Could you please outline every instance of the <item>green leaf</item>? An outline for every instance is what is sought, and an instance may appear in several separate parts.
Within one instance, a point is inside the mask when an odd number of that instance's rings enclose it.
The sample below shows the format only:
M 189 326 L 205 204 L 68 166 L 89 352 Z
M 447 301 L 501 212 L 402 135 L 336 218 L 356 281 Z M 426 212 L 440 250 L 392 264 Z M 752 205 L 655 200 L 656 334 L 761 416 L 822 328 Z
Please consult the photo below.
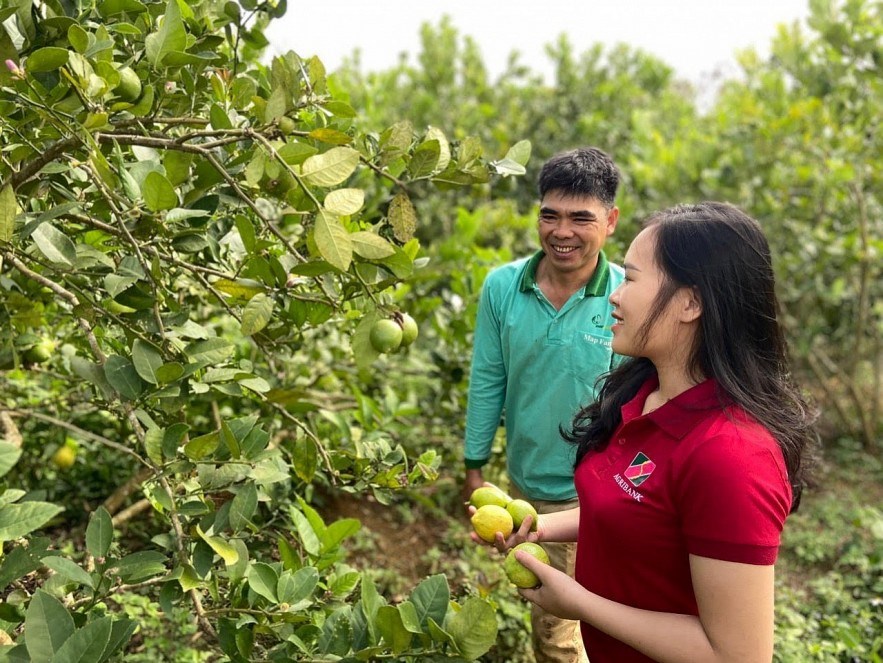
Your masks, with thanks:
M 87 549 L 92 556 L 98 558 L 104 557 L 109 553 L 113 538 L 113 526 L 111 517 L 108 511 L 102 505 L 90 515 L 89 522 L 86 531 L 86 543 Z
M 25 68 L 28 73 L 37 73 L 54 71 L 68 63 L 69 52 L 67 49 L 56 47 L 45 47 L 36 50 L 29 56 L 25 62 Z
M 299 538 L 305 550 L 312 556 L 318 556 L 321 552 L 321 545 L 320 540 L 316 532 L 305 515 L 296 508 L 292 506 L 289 510 L 291 517 L 299 536 Z
M 325 621 L 317 645 L 321 653 L 336 656 L 343 656 L 349 652 L 353 636 L 351 620 L 351 609 L 348 605 L 334 611 Z
M 197 531 L 201 537 L 212 549 L 216 553 L 223 559 L 225 565 L 230 566 L 234 564 L 238 561 L 239 557 L 237 550 L 221 537 L 207 534 L 203 532 L 201 528 L 197 524 Z
M 220 441 L 220 434 L 216 431 L 191 439 L 188 443 L 184 445 L 184 453 L 189 458 L 196 461 L 201 460 L 211 454 L 218 448 Z
M 68 580 L 84 585 L 91 588 L 94 587 L 92 576 L 73 561 L 64 557 L 52 556 L 48 556 L 41 560 L 44 565 Z
M 305 609 L 313 604 L 313 594 L 319 582 L 319 572 L 315 567 L 307 566 L 300 569 L 293 574 L 287 571 L 281 576 L 277 588 L 278 597 L 280 601 L 289 603 L 291 610 L 296 611 Z
M 528 139 L 519 141 L 509 149 L 504 158 L 512 161 L 525 167 L 531 155 L 531 143 Z
M 32 501 L 16 504 L 0 505 L 0 542 L 15 539 L 26 535 L 40 528 L 55 516 L 65 509 L 52 503 Z
M 139 376 L 148 383 L 156 385 L 160 383 L 156 374 L 158 370 L 163 364 L 163 358 L 157 349 L 152 345 L 141 339 L 136 339 L 133 344 L 132 349 L 132 358 L 135 369 Z
M 16 464 L 20 458 L 22 453 L 21 448 L 11 443 L 4 440 L 0 440 L 0 477 L 6 475 Z
M 263 285 L 256 281 L 249 279 L 240 279 L 232 280 L 221 278 L 212 283 L 214 288 L 224 293 L 239 299 L 248 300 L 257 295 L 265 293 L 266 289 Z
M 229 516 L 230 525 L 234 532 L 243 529 L 252 523 L 252 519 L 257 509 L 258 499 L 256 486 L 252 483 L 245 483 L 238 491 L 232 501 Z
M 46 258 L 52 262 L 74 268 L 76 261 L 76 248 L 73 242 L 62 232 L 49 223 L 41 223 L 33 232 L 31 236 L 37 246 Z
M 369 368 L 374 361 L 379 357 L 379 353 L 373 346 L 370 341 L 370 331 L 373 325 L 380 317 L 376 311 L 372 311 L 363 315 L 353 334 L 351 343 L 355 360 L 358 367 L 363 370 Z
M 439 144 L 439 157 L 438 162 L 433 172 L 437 173 L 445 170 L 450 162 L 451 156 L 451 152 L 449 143 L 443 131 L 436 127 L 429 127 L 425 139 L 426 141 L 436 140 Z
M 392 650 L 395 655 L 398 655 L 410 647 L 413 635 L 404 625 L 401 614 L 395 606 L 390 606 L 386 605 L 378 608 L 375 620 L 378 630 L 383 639 Z
M 341 271 L 347 271 L 351 263 L 353 248 L 350 236 L 337 217 L 320 210 L 316 217 L 314 236 L 317 247 L 322 257 L 329 263 Z
M 177 0 L 169 0 L 166 6 L 166 10 L 158 31 L 149 35 L 145 38 L 146 54 L 154 68 L 159 68 L 168 54 L 175 51 L 186 51 L 187 37 Z
M 250 586 L 253 591 L 274 603 L 278 603 L 278 598 L 276 594 L 276 589 L 279 579 L 277 574 L 274 568 L 264 563 L 252 563 L 246 573 L 246 578 Z
M 524 175 L 526 171 L 525 167 L 516 161 L 506 158 L 499 161 L 495 161 L 491 164 L 497 173 L 503 176 L 516 175 Z
M 417 218 L 415 209 L 406 193 L 399 193 L 395 195 L 390 203 L 388 211 L 388 221 L 392 227 L 395 237 L 401 242 L 407 242 L 412 238 L 416 229 L 416 224 Z
M 414 152 L 408 165 L 408 171 L 414 179 L 427 176 L 435 172 L 440 160 L 440 144 L 437 139 L 423 141 Z
M 187 346 L 185 352 L 191 363 L 205 366 L 219 363 L 225 360 L 233 353 L 234 347 L 233 343 L 228 340 L 220 338 L 210 338 L 203 341 L 198 341 Z
M 323 205 L 327 211 L 333 214 L 341 216 L 349 216 L 358 212 L 364 205 L 365 194 L 364 190 L 355 188 L 345 188 L 332 191 L 326 195 Z
M 31 599 L 25 617 L 24 634 L 28 653 L 33 663 L 47 663 L 75 631 L 74 621 L 71 615 L 59 600 L 39 588 Z
M 329 551 L 333 550 L 345 539 L 353 535 L 359 531 L 361 527 L 361 523 L 358 519 L 350 518 L 345 518 L 336 521 L 327 527 L 321 538 L 324 551 Z
M 302 168 L 302 175 L 307 182 L 316 186 L 327 187 L 338 185 L 349 177 L 357 167 L 360 159 L 358 151 L 348 147 L 335 147 L 324 153 L 311 156 L 304 161 Z
M 400 613 L 403 625 L 408 631 L 415 634 L 423 633 L 417 611 L 413 603 L 409 601 L 404 601 L 397 606 Z
M 138 623 L 133 620 L 123 618 L 115 620 L 112 625 L 112 631 L 107 645 L 102 655 L 101 663 L 108 660 L 121 648 L 127 644 L 138 627 Z
M 271 320 L 275 302 L 274 300 L 264 293 L 260 293 L 251 298 L 248 302 L 242 314 L 241 327 L 241 331 L 244 335 L 249 336 L 253 335 L 264 329 Z
M 116 572 L 124 582 L 139 582 L 148 578 L 165 574 L 167 558 L 162 553 L 155 551 L 140 551 L 126 556 L 115 563 Z
M 309 132 L 309 138 L 329 144 L 338 145 L 345 145 L 352 142 L 352 137 L 338 130 L 322 127 Z
M 142 192 L 145 203 L 151 211 L 171 210 L 179 205 L 178 196 L 171 182 L 162 174 L 156 171 L 151 171 L 146 175 L 142 188 Z
M 350 235 L 350 239 L 355 253 L 364 258 L 370 260 L 378 260 L 392 256 L 395 252 L 395 248 L 386 240 L 373 232 L 363 231 L 358 231 Z
M 10 242 L 14 235 L 14 222 L 19 210 L 16 197 L 11 184 L 7 184 L 0 191 L 0 242 Z
M 450 599 L 450 590 L 446 577 L 442 574 L 437 574 L 423 580 L 411 594 L 409 598 L 415 606 L 420 625 L 426 627 L 430 618 L 439 623 L 443 623 Z
M 136 399 L 143 392 L 143 385 L 137 371 L 132 363 L 127 359 L 118 355 L 112 355 L 108 357 L 104 367 L 104 373 L 109 384 L 124 398 L 130 400 Z
M 318 466 L 318 451 L 315 442 L 305 436 L 295 439 L 292 463 L 294 471 L 301 480 L 307 483 L 312 481 Z
M 497 634 L 497 623 L 494 608 L 486 601 L 477 597 L 473 597 L 466 600 L 460 611 L 453 614 L 446 625 L 446 631 L 452 636 L 461 655 L 468 660 L 475 660 L 489 650 L 496 640 Z
M 97 663 L 102 660 L 111 638 L 112 628 L 112 617 L 101 617 L 87 624 L 68 638 L 54 656 L 50 659 L 50 663 Z

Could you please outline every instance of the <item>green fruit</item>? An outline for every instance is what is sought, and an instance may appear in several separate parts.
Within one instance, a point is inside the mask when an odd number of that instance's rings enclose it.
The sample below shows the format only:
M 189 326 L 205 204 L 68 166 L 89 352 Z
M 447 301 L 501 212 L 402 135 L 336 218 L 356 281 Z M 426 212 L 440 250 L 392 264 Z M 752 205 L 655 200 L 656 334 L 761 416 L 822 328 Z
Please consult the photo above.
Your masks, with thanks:
M 377 352 L 384 353 L 392 351 L 398 348 L 402 341 L 402 328 L 395 321 L 388 319 L 381 319 L 373 324 L 370 330 L 369 339 L 372 346 Z
M 58 469 L 65 470 L 69 469 L 74 464 L 76 457 L 76 448 L 66 444 L 58 448 L 52 456 L 50 460 Z
M 496 533 L 501 532 L 504 538 L 510 536 L 513 530 L 513 523 L 511 515 L 501 506 L 489 504 L 481 507 L 472 515 L 471 520 L 472 526 L 479 537 L 488 542 L 494 542 Z
M 536 531 L 537 527 L 538 515 L 536 510 L 528 501 L 517 499 L 508 503 L 506 507 L 513 519 L 515 529 L 520 528 L 523 521 L 529 514 L 532 518 L 530 531 Z
M 24 358 L 27 363 L 34 364 L 44 363 L 52 357 L 55 351 L 56 345 L 54 342 L 48 339 L 43 339 L 30 348 L 25 353 Z
M 494 505 L 502 507 L 506 507 L 513 499 L 496 486 L 481 486 L 473 491 L 468 502 L 477 508 L 487 505 Z
M 410 345 L 416 340 L 419 330 L 416 322 L 408 313 L 401 313 L 399 323 L 402 329 L 402 339 L 401 344 L 404 348 Z
M 292 118 L 285 116 L 281 116 L 278 121 L 278 125 L 279 129 L 282 134 L 287 135 L 294 131 L 297 126 L 295 122 Z
M 550 560 L 548 555 L 544 549 L 538 544 L 531 542 L 523 542 L 510 550 L 503 564 L 504 570 L 509 580 L 518 587 L 523 588 L 533 588 L 539 585 L 539 580 L 535 573 L 534 573 L 521 564 L 515 557 L 515 552 L 520 550 L 526 552 L 545 564 L 549 564 Z
M 141 96 L 142 88 L 142 83 L 136 72 L 129 67 L 121 67 L 118 72 L 120 76 L 120 83 L 113 89 L 123 101 L 134 102 Z

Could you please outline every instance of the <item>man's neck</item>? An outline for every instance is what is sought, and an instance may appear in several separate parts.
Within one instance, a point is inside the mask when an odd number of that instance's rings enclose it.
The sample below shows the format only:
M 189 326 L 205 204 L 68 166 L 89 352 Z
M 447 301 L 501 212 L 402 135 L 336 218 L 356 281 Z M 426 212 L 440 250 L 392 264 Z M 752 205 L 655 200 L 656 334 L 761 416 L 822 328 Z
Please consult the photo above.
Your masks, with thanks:
M 584 269 L 573 272 L 566 272 L 550 269 L 545 256 L 540 262 L 537 269 L 536 279 L 537 285 L 551 303 L 558 309 L 576 292 L 584 288 L 591 279 L 598 265 L 597 256 L 593 265 Z

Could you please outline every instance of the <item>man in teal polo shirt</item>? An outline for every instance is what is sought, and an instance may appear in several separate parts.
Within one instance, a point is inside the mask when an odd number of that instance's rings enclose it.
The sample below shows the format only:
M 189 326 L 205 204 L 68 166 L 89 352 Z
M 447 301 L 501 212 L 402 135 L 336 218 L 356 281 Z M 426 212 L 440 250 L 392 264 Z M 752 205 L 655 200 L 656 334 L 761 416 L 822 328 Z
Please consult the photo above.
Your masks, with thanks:
M 602 250 L 607 237 L 614 232 L 620 213 L 614 202 L 620 175 L 610 156 L 595 148 L 582 148 L 555 155 L 542 168 L 539 179 L 540 206 L 538 228 L 541 250 L 531 257 L 512 262 L 492 271 L 483 284 L 476 324 L 467 409 L 465 452 L 466 478 L 463 492 L 466 497 L 484 482 L 482 467 L 488 462 L 501 415 L 505 421 L 507 466 L 513 495 L 529 500 L 541 514 L 577 507 L 573 465 L 575 450 L 560 437 L 559 426 L 569 428 L 576 412 L 595 397 L 597 379 L 613 367 L 610 294 L 624 278 L 621 268 L 608 262 Z M 536 663 L 579 661 L 582 654 L 577 622 L 559 620 L 534 606 L 531 612 Z M 544 544 L 554 566 L 573 575 L 575 544 Z

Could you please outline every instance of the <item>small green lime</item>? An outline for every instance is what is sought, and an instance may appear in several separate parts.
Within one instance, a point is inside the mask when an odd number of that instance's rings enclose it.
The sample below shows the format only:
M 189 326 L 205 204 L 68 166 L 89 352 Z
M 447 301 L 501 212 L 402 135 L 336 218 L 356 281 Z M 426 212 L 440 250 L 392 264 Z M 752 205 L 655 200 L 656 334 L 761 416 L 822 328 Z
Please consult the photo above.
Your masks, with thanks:
M 513 530 L 513 522 L 510 514 L 502 507 L 497 505 L 489 504 L 476 509 L 478 510 L 471 516 L 471 522 L 475 531 L 479 537 L 488 542 L 493 542 L 497 532 L 501 532 L 504 538 L 510 536 Z
M 506 507 L 513 519 L 515 529 L 520 528 L 523 521 L 529 514 L 532 518 L 530 531 L 537 531 L 538 514 L 536 510 L 528 501 L 517 499 L 508 503 Z
M 369 333 L 369 339 L 372 346 L 377 352 L 384 353 L 392 351 L 398 348 L 402 341 L 402 329 L 397 323 L 389 319 L 381 319 L 373 324 Z
M 413 317 L 406 313 L 401 313 L 400 324 L 403 333 L 401 345 L 404 347 L 411 345 L 417 338 L 419 331 L 417 324 Z
M 53 355 L 57 346 L 51 339 L 42 339 L 37 343 L 26 351 L 24 357 L 25 361 L 31 364 L 38 364 L 47 362 Z
M 538 544 L 531 542 L 523 542 L 510 550 L 503 564 L 505 573 L 510 581 L 518 587 L 523 588 L 533 588 L 539 585 L 539 579 L 535 574 L 520 563 L 515 556 L 515 552 L 520 550 L 526 552 L 545 564 L 549 564 L 550 560 L 548 555 L 544 549 Z
M 496 486 L 481 486 L 473 491 L 470 497 L 469 503 L 477 508 L 487 505 L 494 505 L 502 507 L 506 507 L 513 499 Z
M 127 66 L 119 69 L 120 83 L 113 89 L 123 101 L 134 102 L 141 96 L 142 88 L 142 83 L 136 72 Z

